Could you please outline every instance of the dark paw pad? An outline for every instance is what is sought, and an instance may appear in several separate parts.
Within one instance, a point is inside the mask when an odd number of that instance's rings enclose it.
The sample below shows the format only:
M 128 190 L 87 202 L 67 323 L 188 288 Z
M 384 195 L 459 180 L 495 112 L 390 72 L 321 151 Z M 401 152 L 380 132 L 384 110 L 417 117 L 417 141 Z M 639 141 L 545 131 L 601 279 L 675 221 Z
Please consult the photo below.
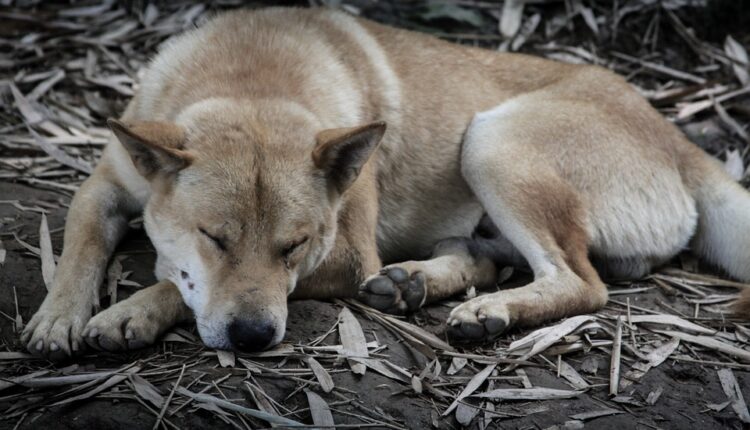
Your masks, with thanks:
M 364 282 L 360 287 L 358 296 L 359 300 L 372 307 L 389 313 L 402 314 L 408 311 L 413 311 L 422 306 L 426 292 L 426 281 L 423 272 L 417 272 L 411 275 L 405 270 L 399 267 L 383 268 L 380 273 Z

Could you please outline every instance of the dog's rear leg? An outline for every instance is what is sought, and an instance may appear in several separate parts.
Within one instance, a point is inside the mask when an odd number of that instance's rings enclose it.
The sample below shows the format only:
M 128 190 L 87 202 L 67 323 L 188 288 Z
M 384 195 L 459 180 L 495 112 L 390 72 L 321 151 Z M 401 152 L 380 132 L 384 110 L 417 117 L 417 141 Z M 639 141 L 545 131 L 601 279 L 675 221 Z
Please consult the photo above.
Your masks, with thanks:
M 497 276 L 495 264 L 471 238 L 451 238 L 439 242 L 434 249 L 431 259 L 422 261 L 408 261 L 390 265 L 383 268 L 376 274 L 368 278 L 361 284 L 358 299 L 377 309 L 392 313 L 403 313 L 417 309 L 426 303 L 433 302 L 450 296 L 470 286 L 481 288 L 491 286 L 495 283 Z
M 138 205 L 126 190 L 118 185 L 112 178 L 111 167 L 103 162 L 91 177 L 85 181 L 73 199 L 67 217 L 64 239 L 64 248 L 56 271 L 53 285 L 39 309 L 27 325 L 21 337 L 32 354 L 58 359 L 71 355 L 83 347 L 81 332 L 91 316 L 93 308 L 98 305 L 98 289 L 102 282 L 108 259 L 127 228 L 128 216 L 138 211 Z
M 478 297 L 460 305 L 451 312 L 448 321 L 452 333 L 460 337 L 479 338 L 498 334 L 513 325 L 535 325 L 547 320 L 598 310 L 607 302 L 607 291 L 587 257 L 588 237 L 585 228 L 586 215 L 577 192 L 556 174 L 551 166 L 542 161 L 544 157 L 534 154 L 530 145 L 523 145 L 524 138 L 534 138 L 528 134 L 512 134 L 503 136 L 491 119 L 485 118 L 488 122 L 475 120 L 467 133 L 462 156 L 462 171 L 467 181 L 500 231 L 526 259 L 536 278 L 530 285 Z

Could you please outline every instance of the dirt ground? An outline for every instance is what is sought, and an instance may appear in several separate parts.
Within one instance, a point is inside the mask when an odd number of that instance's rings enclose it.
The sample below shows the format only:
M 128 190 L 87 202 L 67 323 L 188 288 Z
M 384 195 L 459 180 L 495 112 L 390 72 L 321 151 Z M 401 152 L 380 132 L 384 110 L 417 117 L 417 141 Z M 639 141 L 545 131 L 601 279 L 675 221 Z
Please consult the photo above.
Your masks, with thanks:
M 90 352 L 60 364 L 29 357 L 18 340 L 18 330 L 29 320 L 46 295 L 39 256 L 41 212 L 46 213 L 54 254 L 59 256 L 62 246 L 62 229 L 73 189 L 85 175 L 75 172 L 57 186 L 37 181 L 31 169 L 39 163 L 50 163 L 41 150 L 16 144 L 17 124 L 22 124 L 13 98 L 0 82 L 3 107 L 0 113 L 0 160 L 15 173 L 0 176 L 0 252 L 7 251 L 0 265 L 0 428 L 138 429 L 152 428 L 158 419 L 160 428 L 265 428 L 270 424 L 210 400 L 193 399 L 175 387 L 312 425 L 311 411 L 327 409 L 314 401 L 316 393 L 326 403 L 337 428 L 500 428 L 531 429 L 568 428 L 625 429 L 746 428 L 738 398 L 750 399 L 750 363 L 741 357 L 688 340 L 695 327 L 626 322 L 634 316 L 663 315 L 699 325 L 725 344 L 750 354 L 750 324 L 731 317 L 723 307 L 736 291 L 688 254 L 678 257 L 660 277 L 612 284 L 610 304 L 589 322 L 559 338 L 551 347 L 509 369 L 508 360 L 518 360 L 520 355 L 509 351 L 512 342 L 528 335 L 534 330 L 513 330 L 491 343 L 443 348 L 445 318 L 456 299 L 426 308 L 404 320 L 411 325 L 402 327 L 379 318 L 378 314 L 345 302 L 292 301 L 285 342 L 270 353 L 235 355 L 223 363 L 215 351 L 203 348 L 193 324 L 179 326 L 151 348 L 119 354 Z M 495 7 L 489 2 L 465 1 L 461 8 L 482 11 L 479 15 L 454 10 L 436 12 L 439 18 L 412 19 L 396 1 L 375 7 L 368 2 L 349 2 L 380 21 L 437 33 L 449 39 L 481 45 L 499 43 Z M 123 267 L 116 280 L 118 301 L 153 282 L 154 253 L 147 236 L 136 226 L 115 253 Z M 743 173 L 748 154 L 746 138 L 717 111 L 678 122 L 691 139 L 713 154 L 724 156 L 726 150 L 737 148 Z M 475 387 L 474 394 L 500 389 L 555 389 L 576 393 L 572 399 L 488 401 L 471 395 L 460 401 L 455 413 L 442 414 L 480 371 L 496 364 L 495 369 Z M 342 309 L 350 309 L 361 326 L 373 361 L 364 375 L 354 374 L 345 354 L 339 352 Z M 650 368 L 640 380 L 610 396 L 610 372 L 616 342 L 622 341 L 621 375 L 632 371 L 649 353 L 683 334 L 679 344 L 660 365 Z M 750 106 L 746 97 L 727 107 L 741 131 L 746 129 Z M 29 23 L 11 15 L 33 9 L 0 9 L 0 27 L 6 22 L 22 28 Z M 22 35 L 7 28 L 0 31 L 0 54 L 13 55 L 11 39 Z M 528 274 L 516 269 L 499 288 L 518 286 L 531 280 Z M 0 78 L 22 85 L 23 59 L 20 66 L 8 67 Z M 638 81 L 645 85 L 655 79 L 652 91 L 675 89 L 663 75 L 658 79 L 649 75 Z M 677 115 L 679 107 L 664 95 L 653 100 L 669 115 Z M 332 379 L 334 388 L 326 391 L 324 381 L 309 357 L 313 357 Z M 71 153 L 91 162 L 99 152 L 95 144 L 90 152 Z M 117 93 L 108 109 L 118 111 L 126 97 Z M 458 22 L 459 33 L 445 35 L 446 21 Z M 624 318 L 622 336 L 617 336 L 616 316 Z M 31 158 L 31 164 L 16 168 L 16 159 Z M 720 378 L 729 368 L 736 384 Z M 691 63 L 681 57 L 668 63 L 680 66 Z M 525 11 L 524 23 L 533 18 L 534 9 Z M 109 305 L 109 298 L 102 289 L 102 307 Z M 710 277 L 696 281 L 689 274 L 704 274 Z M 604 8 L 591 6 L 594 14 L 604 14 Z M 595 46 L 579 44 L 602 56 Z M 575 24 L 585 28 L 583 16 Z M 670 52 L 679 57 L 683 47 Z M 101 125 L 100 111 L 93 123 Z M 33 86 L 21 88 L 26 95 Z

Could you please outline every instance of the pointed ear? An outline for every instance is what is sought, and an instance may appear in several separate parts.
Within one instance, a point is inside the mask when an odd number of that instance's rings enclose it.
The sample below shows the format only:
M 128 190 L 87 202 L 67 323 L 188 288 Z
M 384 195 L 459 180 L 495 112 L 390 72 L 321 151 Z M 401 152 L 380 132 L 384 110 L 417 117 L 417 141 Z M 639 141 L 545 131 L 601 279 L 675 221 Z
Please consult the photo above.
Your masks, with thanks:
M 362 168 L 378 145 L 386 129 L 386 122 L 375 122 L 370 124 L 357 127 L 330 129 L 319 132 L 316 136 L 317 143 L 312 155 L 315 166 L 324 171 L 331 185 L 342 193 L 351 185 L 358 176 Z
M 139 173 L 147 179 L 151 179 L 160 174 L 171 175 L 188 166 L 193 160 L 192 155 L 180 149 L 184 144 L 185 137 L 183 129 L 174 123 L 145 121 L 127 124 L 115 119 L 110 119 L 106 122 L 117 138 L 130 155 L 133 162 Z

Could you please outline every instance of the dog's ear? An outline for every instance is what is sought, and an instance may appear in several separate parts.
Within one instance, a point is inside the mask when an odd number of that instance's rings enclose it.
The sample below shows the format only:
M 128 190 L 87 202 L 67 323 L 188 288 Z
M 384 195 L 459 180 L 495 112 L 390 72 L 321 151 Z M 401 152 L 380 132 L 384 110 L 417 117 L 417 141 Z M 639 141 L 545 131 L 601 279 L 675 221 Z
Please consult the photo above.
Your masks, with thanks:
M 324 171 L 331 185 L 335 187 L 342 194 L 354 181 L 358 176 L 362 168 L 377 147 L 386 129 L 386 122 L 375 122 L 366 125 L 357 127 L 329 129 L 319 132 L 316 136 L 317 143 L 312 155 L 315 166 Z
M 151 179 L 160 174 L 171 175 L 186 167 L 192 162 L 193 158 L 189 153 L 180 149 L 184 144 L 185 137 L 183 129 L 174 123 L 145 121 L 127 124 L 115 119 L 110 119 L 106 122 L 117 138 L 130 155 L 133 162 L 139 173 L 147 179 Z

